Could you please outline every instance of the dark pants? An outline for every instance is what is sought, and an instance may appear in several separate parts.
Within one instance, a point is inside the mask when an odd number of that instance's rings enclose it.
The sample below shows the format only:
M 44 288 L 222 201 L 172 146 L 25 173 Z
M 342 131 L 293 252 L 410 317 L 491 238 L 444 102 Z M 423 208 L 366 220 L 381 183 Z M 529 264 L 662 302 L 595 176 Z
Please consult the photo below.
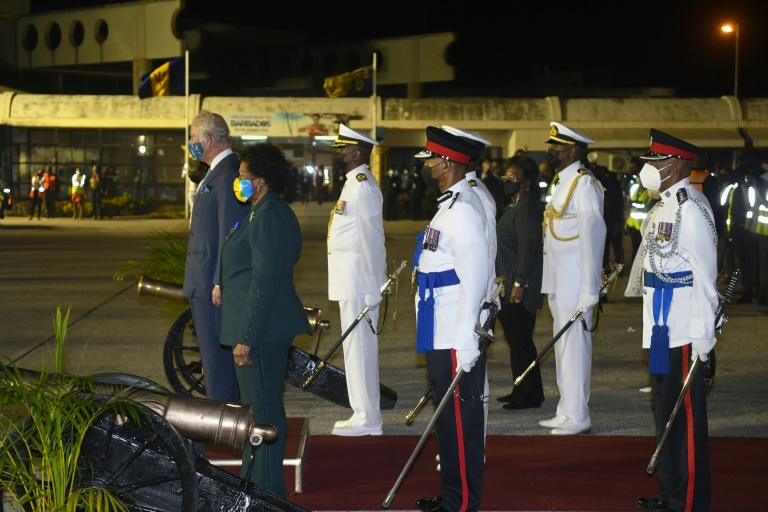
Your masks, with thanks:
M 101 191 L 97 189 L 90 189 L 92 205 L 92 218 L 99 219 L 103 218 L 102 209 Z
M 501 324 L 505 337 L 510 349 L 510 358 L 512 374 L 512 381 L 519 377 L 530 365 L 536 359 L 537 353 L 533 338 L 533 334 L 536 321 L 536 313 L 529 312 L 522 303 L 518 304 L 503 302 L 497 317 Z M 513 402 L 524 404 L 534 404 L 544 401 L 544 395 L 540 367 L 536 365 L 521 383 L 512 390 Z
M 669 509 L 674 511 L 709 512 L 711 503 L 711 489 L 706 398 L 705 372 L 701 366 L 693 379 L 688 393 L 681 405 L 657 461 L 656 476 L 661 487 L 657 495 L 658 499 L 669 502 Z M 652 397 L 655 413 L 656 439 L 658 443 L 682 389 L 683 381 L 687 376 L 691 366 L 691 345 L 669 349 L 670 365 L 670 375 L 651 374 Z
M 214 400 L 228 402 L 238 402 L 239 396 L 237 381 L 235 375 L 235 367 L 231 348 L 220 345 L 221 319 L 221 308 L 215 306 L 210 298 L 204 299 L 191 298 L 190 303 L 192 312 L 195 334 L 198 341 L 205 378 L 206 398 Z
M 731 226 L 731 238 L 734 248 L 736 257 L 741 270 L 741 278 L 744 290 L 743 296 L 748 297 L 752 297 L 753 289 L 757 284 L 756 277 L 756 267 L 757 249 L 755 235 L 747 231 L 743 225 L 736 224 Z
M 55 216 L 57 193 L 56 191 L 45 191 L 45 201 L 47 217 L 50 218 L 54 218 Z
M 251 406 L 253 420 L 259 424 L 269 424 L 275 426 L 279 434 L 274 442 L 264 443 L 255 447 L 247 446 L 243 452 L 241 478 L 245 479 L 250 463 L 251 448 L 254 453 L 253 465 L 249 479 L 261 488 L 285 498 L 286 490 L 283 472 L 283 462 L 286 444 L 288 424 L 283 399 L 285 376 L 288 363 L 288 352 L 294 338 L 292 337 L 261 345 L 259 348 L 250 348 L 249 357 L 254 366 L 236 367 L 230 355 L 230 363 L 235 370 L 241 394 L 242 403 Z
M 441 484 L 442 506 L 449 511 L 477 511 L 482 493 L 484 468 L 485 418 L 483 399 L 486 365 L 485 352 L 470 372 L 463 375 L 454 393 L 437 419 L 435 425 L 441 468 L 440 476 Z M 455 376 L 457 363 L 454 350 L 449 349 L 431 350 L 426 355 L 427 368 L 436 405 L 442 400 Z
M 606 237 L 603 259 L 603 268 L 607 268 L 610 261 L 610 250 L 613 249 L 614 259 L 614 263 L 619 264 L 624 264 L 623 243 L 623 228 L 622 224 L 607 224 Z
M 43 196 L 42 198 L 43 194 L 39 192 L 33 192 L 31 205 L 30 212 L 30 220 L 37 212 L 37 217 L 41 219 Z

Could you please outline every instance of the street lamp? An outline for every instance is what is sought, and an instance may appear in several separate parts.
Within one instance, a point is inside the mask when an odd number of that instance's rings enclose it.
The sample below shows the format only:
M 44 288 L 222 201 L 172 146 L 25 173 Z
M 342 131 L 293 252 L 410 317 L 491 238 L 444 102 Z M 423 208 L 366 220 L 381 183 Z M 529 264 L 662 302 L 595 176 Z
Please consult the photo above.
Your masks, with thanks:
M 738 97 L 738 72 L 739 50 L 739 23 L 727 23 L 721 27 L 721 30 L 726 33 L 730 33 L 733 32 L 735 37 L 735 60 L 734 83 L 734 97 Z

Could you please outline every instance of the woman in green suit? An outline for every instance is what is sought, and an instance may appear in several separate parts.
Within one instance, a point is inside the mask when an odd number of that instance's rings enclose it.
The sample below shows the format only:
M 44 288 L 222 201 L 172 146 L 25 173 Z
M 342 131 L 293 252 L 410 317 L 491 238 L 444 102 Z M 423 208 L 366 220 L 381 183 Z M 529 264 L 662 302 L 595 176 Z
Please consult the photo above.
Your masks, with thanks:
M 293 268 L 301 256 L 302 236 L 299 223 L 293 211 L 281 196 L 289 180 L 289 165 L 281 151 L 273 144 L 265 143 L 247 147 L 242 153 L 238 179 L 234 183 L 235 193 L 240 200 L 251 203 L 251 212 L 235 227 L 223 246 L 221 271 L 222 313 L 221 343 L 232 347 L 236 373 L 242 403 L 251 406 L 253 418 L 257 423 L 274 425 L 278 431 L 277 441 L 254 446 L 254 459 L 250 479 L 263 489 L 283 497 L 287 494 L 282 470 L 286 440 L 287 420 L 282 397 L 289 350 L 296 335 L 312 332 L 301 301 L 296 292 L 293 280 Z M 246 449 L 243 454 L 242 477 L 247 476 L 251 450 Z

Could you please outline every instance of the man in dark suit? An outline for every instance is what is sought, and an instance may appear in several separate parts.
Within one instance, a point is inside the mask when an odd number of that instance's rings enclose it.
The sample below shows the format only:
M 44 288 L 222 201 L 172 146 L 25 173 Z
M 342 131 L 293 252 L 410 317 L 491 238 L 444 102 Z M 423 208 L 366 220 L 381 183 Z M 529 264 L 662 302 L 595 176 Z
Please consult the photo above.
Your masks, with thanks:
M 231 350 L 220 346 L 221 319 L 220 262 L 221 249 L 226 238 L 236 223 L 241 221 L 248 212 L 248 205 L 237 200 L 233 191 L 233 184 L 239 173 L 239 158 L 232 152 L 228 126 L 220 115 L 201 110 L 192 122 L 188 147 L 189 153 L 195 160 L 205 162 L 210 168 L 198 187 L 193 204 L 182 295 L 189 298 L 196 337 L 198 341 L 205 375 L 206 395 L 208 399 L 231 402 L 238 402 L 239 396 Z

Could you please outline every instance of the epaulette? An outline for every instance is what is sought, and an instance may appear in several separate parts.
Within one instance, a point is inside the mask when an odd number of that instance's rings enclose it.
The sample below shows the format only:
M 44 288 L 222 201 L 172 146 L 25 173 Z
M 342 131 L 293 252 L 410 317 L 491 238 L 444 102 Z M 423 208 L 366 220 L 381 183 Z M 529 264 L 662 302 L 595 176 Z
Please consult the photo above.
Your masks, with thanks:
M 679 205 L 682 205 L 688 198 L 687 192 L 684 188 L 680 188 L 677 192 L 676 194 L 677 200 Z
M 477 184 L 476 180 L 472 179 L 471 180 L 467 180 L 469 185 L 472 187 L 476 187 L 477 185 Z
M 356 176 L 357 181 L 359 182 L 364 181 L 368 179 L 366 175 L 363 173 L 358 173 Z

